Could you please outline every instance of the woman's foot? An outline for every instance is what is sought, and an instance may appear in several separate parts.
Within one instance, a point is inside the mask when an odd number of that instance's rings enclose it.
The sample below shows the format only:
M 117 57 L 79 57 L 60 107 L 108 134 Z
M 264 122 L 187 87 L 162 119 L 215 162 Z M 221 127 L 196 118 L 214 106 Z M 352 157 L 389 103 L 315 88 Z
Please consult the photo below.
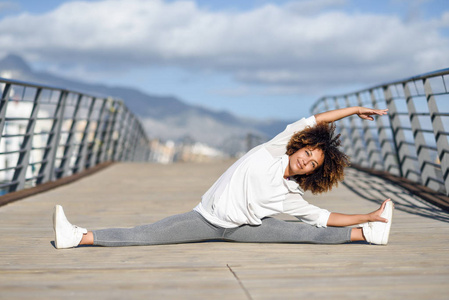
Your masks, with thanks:
M 392 222 L 393 210 L 393 202 L 389 200 L 386 204 L 381 216 L 389 221 L 387 223 L 379 222 L 371 222 L 365 223 L 360 226 L 362 226 L 363 234 L 367 242 L 374 244 L 385 245 L 388 243 L 389 235 Z
M 83 237 L 83 233 L 84 234 L 88 233 L 86 229 L 71 224 L 67 219 L 64 213 L 62 206 L 56 204 L 55 209 L 53 216 L 53 225 L 55 233 L 55 245 L 57 249 L 71 248 L 79 245 Z

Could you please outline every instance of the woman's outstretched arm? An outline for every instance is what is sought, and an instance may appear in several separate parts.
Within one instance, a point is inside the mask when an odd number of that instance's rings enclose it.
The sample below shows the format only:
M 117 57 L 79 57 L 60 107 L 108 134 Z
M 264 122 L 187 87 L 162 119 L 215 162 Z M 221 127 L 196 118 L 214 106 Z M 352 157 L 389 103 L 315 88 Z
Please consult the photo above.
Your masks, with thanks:
M 388 109 L 374 109 L 357 106 L 353 106 L 355 107 L 350 107 L 339 109 L 329 111 L 321 113 L 315 115 L 316 122 L 326 122 L 328 123 L 336 121 L 352 115 L 357 114 L 360 118 L 373 121 L 374 119 L 371 115 L 379 115 L 379 116 L 387 114 Z
M 388 199 L 382 203 L 380 208 L 373 212 L 368 214 L 354 214 L 354 215 L 335 213 L 331 213 L 327 222 L 327 226 L 342 227 L 356 225 L 368 222 L 387 222 L 389 221 L 381 216 L 387 202 L 392 200 Z

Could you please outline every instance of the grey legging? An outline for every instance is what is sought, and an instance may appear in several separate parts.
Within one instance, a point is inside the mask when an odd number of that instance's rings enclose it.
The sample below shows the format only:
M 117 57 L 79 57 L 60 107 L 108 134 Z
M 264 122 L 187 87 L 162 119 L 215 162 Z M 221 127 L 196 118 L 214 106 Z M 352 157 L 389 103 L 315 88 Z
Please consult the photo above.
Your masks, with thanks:
M 262 220 L 262 224 L 258 226 L 250 225 L 245 225 L 235 228 L 224 228 L 216 226 L 210 223 L 196 211 L 193 211 L 183 214 L 171 216 L 152 224 L 139 226 L 132 228 L 113 228 L 93 231 L 94 239 L 94 245 L 115 247 L 120 246 L 127 246 L 173 244 L 205 241 L 214 240 L 238 242 L 269 243 L 312 243 L 335 244 L 345 243 L 350 241 L 351 228 L 347 227 L 334 227 L 320 228 L 299 222 L 288 222 L 268 217 Z

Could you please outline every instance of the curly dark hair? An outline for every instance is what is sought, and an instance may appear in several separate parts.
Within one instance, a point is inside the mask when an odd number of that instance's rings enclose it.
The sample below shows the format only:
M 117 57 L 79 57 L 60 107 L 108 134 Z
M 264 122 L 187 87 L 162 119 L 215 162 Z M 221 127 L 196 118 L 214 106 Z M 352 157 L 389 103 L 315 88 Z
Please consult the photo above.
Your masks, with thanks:
M 291 138 L 287 146 L 286 154 L 290 156 L 302 148 L 309 147 L 312 149 L 322 149 L 324 156 L 324 163 L 310 175 L 296 175 L 292 177 L 304 191 L 310 190 L 313 194 L 317 194 L 329 191 L 333 186 L 337 186 L 339 181 L 344 180 L 344 168 L 350 165 L 349 157 L 338 149 L 341 143 L 339 138 L 340 134 L 334 137 L 335 129 L 335 124 L 322 122 L 312 127 L 308 127 L 301 131 L 295 133 Z

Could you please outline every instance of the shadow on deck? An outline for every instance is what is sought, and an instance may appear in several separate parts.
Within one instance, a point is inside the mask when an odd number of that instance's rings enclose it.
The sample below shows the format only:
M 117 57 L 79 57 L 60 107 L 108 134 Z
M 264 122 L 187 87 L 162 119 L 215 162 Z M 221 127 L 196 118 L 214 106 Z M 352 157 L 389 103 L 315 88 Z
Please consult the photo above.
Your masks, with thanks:
M 433 219 L 445 222 L 449 222 L 449 214 L 445 211 L 429 203 L 406 190 L 384 179 L 361 172 L 354 169 L 348 168 L 346 172 L 346 177 L 343 184 L 350 190 L 359 196 L 367 200 L 375 203 L 379 203 L 379 199 L 391 198 L 395 200 L 395 209 L 403 211 L 419 216 Z

